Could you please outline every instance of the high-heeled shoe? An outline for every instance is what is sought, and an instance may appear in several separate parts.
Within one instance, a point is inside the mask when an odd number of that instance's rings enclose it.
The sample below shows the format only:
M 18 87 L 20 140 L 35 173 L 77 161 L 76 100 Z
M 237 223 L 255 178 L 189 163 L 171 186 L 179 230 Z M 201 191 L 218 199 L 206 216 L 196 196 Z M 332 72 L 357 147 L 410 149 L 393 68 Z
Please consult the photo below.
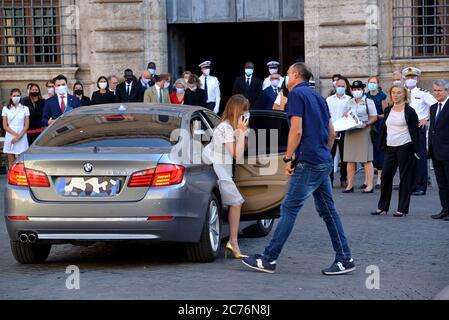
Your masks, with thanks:
M 397 213 L 393 214 L 393 217 L 402 217 L 406 216 L 406 214 L 399 212 L 395 212 Z
M 227 256 L 228 252 L 231 252 L 234 258 L 237 259 L 241 259 L 249 257 L 240 253 L 233 248 L 230 242 L 227 242 L 225 249 L 225 259 L 227 259 Z
M 370 191 L 368 191 L 365 189 L 361 191 L 361 192 L 365 194 L 374 193 L 374 187 L 372 187 Z
M 386 211 L 382 211 L 384 210 L 377 209 L 376 211 L 372 212 L 371 211 L 371 215 L 386 215 L 389 213 Z
M 354 187 L 350 188 L 352 189 L 347 189 L 342 192 L 344 193 L 354 193 Z

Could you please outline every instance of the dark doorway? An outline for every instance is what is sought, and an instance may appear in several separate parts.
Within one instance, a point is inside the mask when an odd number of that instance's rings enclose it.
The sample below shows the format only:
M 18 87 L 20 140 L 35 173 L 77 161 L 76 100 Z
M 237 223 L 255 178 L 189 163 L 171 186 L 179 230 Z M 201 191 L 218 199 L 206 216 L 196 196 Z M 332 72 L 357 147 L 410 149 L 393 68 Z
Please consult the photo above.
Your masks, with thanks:
M 268 75 L 267 62 L 274 60 L 282 62 L 280 72 L 285 75 L 287 66 L 297 59 L 304 59 L 304 24 L 301 20 L 296 22 L 283 22 L 229 23 L 169 25 L 169 34 L 170 70 L 174 74 L 174 78 L 179 77 L 184 70 L 189 70 L 199 75 L 201 72 L 197 65 L 206 60 L 212 60 L 211 75 L 218 77 L 221 84 L 222 99 L 221 108 L 222 112 L 228 98 L 232 95 L 233 84 L 236 77 L 242 75 L 245 62 L 252 61 L 255 65 L 255 75 L 263 80 Z

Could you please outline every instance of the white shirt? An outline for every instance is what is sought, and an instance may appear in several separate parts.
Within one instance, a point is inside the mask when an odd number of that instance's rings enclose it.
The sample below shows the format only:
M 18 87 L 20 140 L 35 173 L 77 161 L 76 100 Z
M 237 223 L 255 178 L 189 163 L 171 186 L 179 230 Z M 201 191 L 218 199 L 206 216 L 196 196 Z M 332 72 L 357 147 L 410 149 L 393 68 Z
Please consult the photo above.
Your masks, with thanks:
M 369 121 L 369 117 L 377 116 L 377 110 L 375 106 L 374 101 L 365 97 L 363 97 L 361 101 L 357 105 L 355 98 L 353 98 L 349 100 L 344 108 L 344 112 L 351 111 L 355 113 L 359 118 L 362 122 L 367 122 Z M 369 115 L 368 117 L 367 109 L 368 109 Z
M 442 105 L 440 112 L 442 112 L 445 106 L 449 99 L 449 97 L 441 103 Z M 439 114 L 438 109 L 439 109 L 437 104 L 436 118 L 437 118 Z M 438 104 L 441 102 L 437 102 Z
M 409 132 L 407 123 L 405 117 L 405 111 L 398 112 L 391 110 L 386 122 L 387 130 L 387 146 L 394 147 L 402 146 L 408 143 L 412 142 L 412 140 Z
M 221 99 L 220 82 L 219 81 L 216 77 L 212 76 L 207 76 L 207 85 L 208 89 L 207 96 L 208 98 L 207 103 L 210 103 L 215 102 L 215 105 L 214 112 L 217 113 L 219 112 L 219 108 Z M 205 90 L 205 77 L 203 74 L 200 78 L 201 84 L 201 89 Z
M 161 87 L 156 84 L 153 86 L 155 87 L 159 100 L 161 97 Z
M 430 107 L 438 101 L 427 91 L 416 87 L 410 91 L 411 98 L 411 102 L 410 104 L 412 108 L 414 108 L 418 116 L 419 120 L 427 119 L 429 116 Z
M 339 98 L 336 94 L 331 96 L 326 99 L 329 109 L 331 116 L 332 122 L 334 122 L 342 118 L 344 113 L 344 109 L 351 97 L 345 94 L 344 96 L 340 97 Z
M 264 79 L 263 86 L 263 90 L 264 90 L 270 86 L 271 86 L 271 75 L 269 76 L 268 77 Z M 281 76 L 280 78 L 280 82 L 279 83 L 278 88 L 282 88 L 283 83 L 284 81 L 284 77 Z
M 245 75 L 245 84 L 248 83 L 248 79 L 249 81 L 249 85 L 251 85 L 252 79 L 252 75 L 250 76 Z
M 64 99 L 65 109 L 67 109 L 68 105 L 68 93 L 64 95 Z M 57 93 L 58 101 L 60 107 L 61 109 L 61 99 L 62 101 L 61 96 L 63 96 L 58 94 Z

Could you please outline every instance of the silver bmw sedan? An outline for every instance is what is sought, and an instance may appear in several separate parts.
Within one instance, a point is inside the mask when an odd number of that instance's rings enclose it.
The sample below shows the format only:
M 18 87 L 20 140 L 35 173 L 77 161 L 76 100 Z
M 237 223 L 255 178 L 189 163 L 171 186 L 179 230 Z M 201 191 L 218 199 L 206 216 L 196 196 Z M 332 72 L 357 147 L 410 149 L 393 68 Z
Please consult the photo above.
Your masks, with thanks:
M 227 217 L 226 209 L 222 204 L 216 176 L 211 165 L 193 161 L 192 142 L 197 134 L 202 145 L 209 143 L 214 127 L 220 122 L 220 118 L 208 110 L 201 107 L 140 104 L 113 104 L 79 108 L 63 115 L 44 132 L 27 151 L 20 156 L 9 172 L 5 195 L 5 217 L 13 255 L 18 262 L 23 264 L 42 263 L 48 258 L 52 244 L 81 244 L 114 241 L 153 241 L 183 243 L 187 245 L 187 255 L 191 261 L 208 262 L 215 260 L 219 253 L 221 239 L 227 235 L 226 223 Z M 261 170 L 272 164 L 280 164 L 285 153 L 288 124 L 283 113 L 267 111 L 253 111 L 250 124 L 255 130 L 280 129 L 278 146 L 264 155 L 265 163 L 255 161 L 237 166 L 235 170 L 236 182 L 246 201 L 243 208 L 241 227 L 246 234 L 252 236 L 266 236 L 272 228 L 274 219 L 278 217 L 278 209 L 286 191 L 287 181 L 281 166 L 269 175 L 260 175 Z M 184 151 L 183 161 L 178 157 L 180 149 Z

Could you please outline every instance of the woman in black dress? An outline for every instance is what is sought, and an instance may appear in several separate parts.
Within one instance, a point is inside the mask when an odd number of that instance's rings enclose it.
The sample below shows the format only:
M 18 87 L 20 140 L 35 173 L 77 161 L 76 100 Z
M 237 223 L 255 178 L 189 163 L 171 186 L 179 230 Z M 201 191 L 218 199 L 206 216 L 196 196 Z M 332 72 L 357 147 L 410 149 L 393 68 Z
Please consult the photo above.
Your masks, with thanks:
M 206 95 L 205 91 L 201 88 L 201 84 L 200 80 L 198 76 L 194 74 L 192 74 L 189 79 L 187 84 L 188 88 L 185 93 L 184 102 L 185 105 L 189 105 L 206 107 Z
M 23 99 L 23 105 L 29 108 L 30 113 L 29 122 L 29 128 L 27 132 L 27 138 L 30 146 L 37 138 L 43 130 L 42 127 L 42 118 L 45 102 L 46 101 L 42 98 L 41 91 L 39 85 L 35 83 L 30 84 L 29 96 Z
M 81 82 L 76 82 L 73 87 L 73 91 L 75 96 L 81 101 L 81 107 L 91 105 L 91 101 L 89 97 L 84 96 L 84 91 L 83 86 Z
M 109 85 L 109 81 L 108 80 L 105 76 L 102 76 L 98 78 L 97 82 L 97 86 L 99 90 L 94 92 L 92 96 L 91 102 L 93 106 L 94 105 L 105 104 L 114 103 L 115 98 L 114 93 L 109 90 L 108 89 Z

